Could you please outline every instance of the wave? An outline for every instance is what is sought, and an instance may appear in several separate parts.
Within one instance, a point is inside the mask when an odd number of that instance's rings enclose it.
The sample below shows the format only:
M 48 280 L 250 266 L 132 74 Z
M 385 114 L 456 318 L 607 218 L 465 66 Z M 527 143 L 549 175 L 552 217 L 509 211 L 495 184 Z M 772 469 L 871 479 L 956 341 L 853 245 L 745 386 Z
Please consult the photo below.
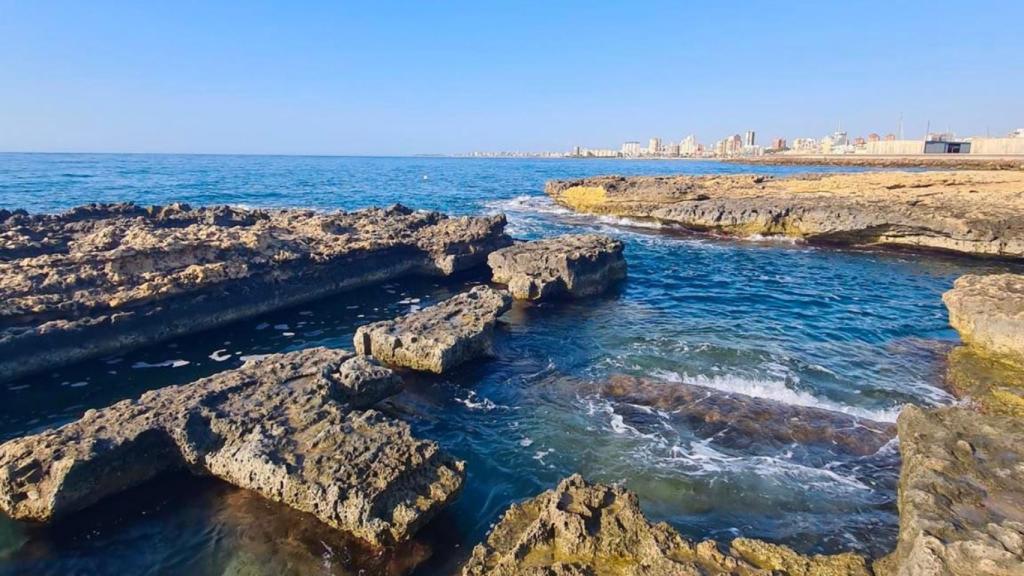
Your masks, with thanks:
M 703 386 L 725 392 L 743 394 L 749 396 L 777 401 L 785 404 L 822 409 L 883 422 L 895 422 L 902 406 L 885 409 L 872 409 L 849 405 L 822 398 L 806 392 L 792 389 L 783 380 L 755 379 L 731 374 L 709 376 L 701 375 L 691 376 L 665 370 L 655 369 L 650 372 L 652 376 L 669 381 Z
M 607 429 L 617 436 L 626 436 L 630 441 L 638 442 L 630 452 L 636 463 L 675 473 L 682 472 L 689 476 L 718 476 L 722 474 L 745 475 L 782 485 L 797 486 L 832 493 L 871 493 L 874 489 L 856 477 L 841 473 L 830 466 L 818 467 L 807 465 L 794 460 L 789 452 L 775 456 L 765 455 L 729 455 L 718 450 L 712 445 L 714 437 L 699 440 L 674 438 L 674 429 L 668 422 L 670 414 L 654 411 L 663 426 L 662 432 L 646 432 L 626 423 L 623 416 L 617 413 L 613 404 L 605 398 L 587 397 L 585 401 L 589 415 L 607 415 Z
M 484 207 L 490 212 L 509 212 L 520 213 L 524 212 L 561 215 L 569 215 L 574 214 L 574 212 L 556 203 L 547 196 L 522 195 L 511 198 L 489 201 L 484 203 Z

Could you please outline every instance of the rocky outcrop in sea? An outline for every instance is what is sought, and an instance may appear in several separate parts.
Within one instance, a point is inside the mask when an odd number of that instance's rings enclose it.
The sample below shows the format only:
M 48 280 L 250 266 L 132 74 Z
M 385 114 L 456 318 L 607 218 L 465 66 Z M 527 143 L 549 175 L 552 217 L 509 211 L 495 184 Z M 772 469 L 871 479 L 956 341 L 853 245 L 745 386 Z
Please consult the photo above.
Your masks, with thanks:
M 464 464 L 444 453 L 434 442 L 416 439 L 406 423 L 389 418 L 368 407 L 399 390 L 401 381 L 388 369 L 344 351 L 315 348 L 273 355 L 189 384 L 158 389 L 100 410 L 88 410 L 81 419 L 61 427 L 7 442 L 0 447 L 0 507 L 13 518 L 47 521 L 84 508 L 166 472 L 182 469 L 216 477 L 312 515 L 327 524 L 377 546 L 404 541 L 459 493 L 464 479 Z
M 580 212 L 648 219 L 696 230 L 742 236 L 781 235 L 818 243 L 860 246 L 884 246 L 947 251 L 975 255 L 1024 259 L 1024 171 L 962 171 L 958 172 L 874 172 L 843 174 L 819 174 L 777 178 L 760 175 L 631 177 L 611 176 L 547 182 L 546 191 L 556 202 Z
M 746 576 L 777 574 L 796 576 L 826 575 L 833 576 L 869 576 L 864 559 L 853 554 L 804 556 L 786 547 L 743 538 L 735 539 L 726 551 L 715 541 L 690 542 L 665 523 L 652 524 L 645 518 L 635 494 L 621 487 L 588 483 L 578 474 L 560 482 L 556 488 L 508 509 L 484 542 L 475 547 L 461 574 L 465 576 L 699 576 L 725 575 Z
M 956 407 L 927 410 L 908 405 L 898 419 L 902 465 L 899 489 L 900 531 L 896 551 L 875 565 L 878 575 L 914 576 L 950 575 L 955 576 L 1008 576 L 1024 574 L 1024 421 L 1018 418 L 984 414 Z
M 522 300 L 539 300 L 562 296 L 573 297 L 586 297 L 603 292 L 614 282 L 625 277 L 626 269 L 622 242 L 606 236 L 590 234 L 560 236 L 516 244 L 493 252 L 488 257 L 488 264 L 492 271 L 492 281 L 507 285 L 514 298 Z
M 195 208 L 180 204 L 146 207 L 129 204 L 83 206 L 55 215 L 0 211 L 0 381 L 87 358 L 176 337 L 339 292 L 411 274 L 446 275 L 483 264 L 489 252 L 509 245 L 504 216 L 451 217 L 435 212 L 418 212 L 404 207 L 328 213 L 300 209 L 254 210 L 229 207 Z
M 370 355 L 389 365 L 442 374 L 455 366 L 490 353 L 493 330 L 499 316 L 511 307 L 511 299 L 507 293 L 484 286 L 477 287 L 437 304 L 392 320 L 377 322 L 359 327 L 354 337 L 355 350 L 361 354 Z

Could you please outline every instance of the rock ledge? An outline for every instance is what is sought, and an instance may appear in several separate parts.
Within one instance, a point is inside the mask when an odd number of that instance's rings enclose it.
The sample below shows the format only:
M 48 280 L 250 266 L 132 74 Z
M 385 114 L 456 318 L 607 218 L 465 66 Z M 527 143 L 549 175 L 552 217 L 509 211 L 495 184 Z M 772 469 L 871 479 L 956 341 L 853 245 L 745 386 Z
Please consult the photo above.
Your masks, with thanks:
M 242 367 L 187 384 L 147 392 L 137 400 L 124 400 L 101 410 L 88 410 L 80 420 L 36 435 L 13 440 L 0 446 L 0 508 L 16 519 L 46 521 L 80 509 L 169 470 L 185 468 L 199 474 L 209 474 L 311 514 L 328 524 L 378 546 L 405 540 L 460 492 L 465 465 L 444 454 L 435 443 L 414 438 L 407 424 L 386 418 L 375 410 L 360 410 L 397 391 L 400 383 L 391 371 L 344 351 L 316 348 L 249 361 Z
M 494 282 L 508 285 L 508 289 L 517 300 L 537 300 L 560 296 L 584 297 L 600 293 L 607 289 L 611 283 L 626 276 L 626 263 L 623 257 L 623 243 L 606 236 L 589 234 L 585 235 L 566 235 L 518 244 L 491 253 L 488 257 L 488 264 L 492 270 Z

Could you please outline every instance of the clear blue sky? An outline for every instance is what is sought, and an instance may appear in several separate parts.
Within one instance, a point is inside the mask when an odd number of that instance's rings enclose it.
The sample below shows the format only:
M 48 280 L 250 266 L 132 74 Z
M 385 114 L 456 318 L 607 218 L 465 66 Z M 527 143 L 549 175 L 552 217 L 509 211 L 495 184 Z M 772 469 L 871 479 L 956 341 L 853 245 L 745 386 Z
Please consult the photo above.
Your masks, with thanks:
M 404 154 L 482 150 L 564 150 L 575 144 L 616 147 L 624 140 L 659 136 L 675 140 L 694 132 L 703 143 L 750 128 L 761 138 L 824 135 L 840 121 L 853 135 L 893 131 L 902 112 L 907 135 L 923 134 L 926 123 L 964 135 L 1005 132 L 1024 125 L 1024 3 L 1020 1 L 677 2 L 643 1 L 529 2 L 140 2 L 0 0 L 0 150 L 327 154 Z

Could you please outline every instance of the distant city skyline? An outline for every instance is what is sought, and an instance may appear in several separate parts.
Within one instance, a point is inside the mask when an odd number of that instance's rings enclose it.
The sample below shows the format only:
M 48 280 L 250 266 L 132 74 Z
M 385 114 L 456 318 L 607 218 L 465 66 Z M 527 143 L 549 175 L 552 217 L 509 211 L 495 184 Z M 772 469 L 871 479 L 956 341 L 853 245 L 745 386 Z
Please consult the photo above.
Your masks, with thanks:
M 1024 3 L 990 0 L 969 4 L 940 3 L 684 4 L 654 0 L 640 4 L 567 1 L 543 4 L 455 2 L 439 4 L 310 2 L 302 5 L 233 3 L 183 4 L 0 0 L 0 151 L 339 154 L 453 154 L 476 150 L 567 150 L 584 143 L 608 146 L 630 140 L 647 147 L 652 133 L 676 143 L 693 132 L 709 143 L 753 126 L 760 141 L 829 134 L 840 120 L 851 132 L 895 132 L 901 116 L 906 136 L 949 128 L 962 135 L 1000 134 L 1023 125 L 1024 39 L 1019 32 Z

